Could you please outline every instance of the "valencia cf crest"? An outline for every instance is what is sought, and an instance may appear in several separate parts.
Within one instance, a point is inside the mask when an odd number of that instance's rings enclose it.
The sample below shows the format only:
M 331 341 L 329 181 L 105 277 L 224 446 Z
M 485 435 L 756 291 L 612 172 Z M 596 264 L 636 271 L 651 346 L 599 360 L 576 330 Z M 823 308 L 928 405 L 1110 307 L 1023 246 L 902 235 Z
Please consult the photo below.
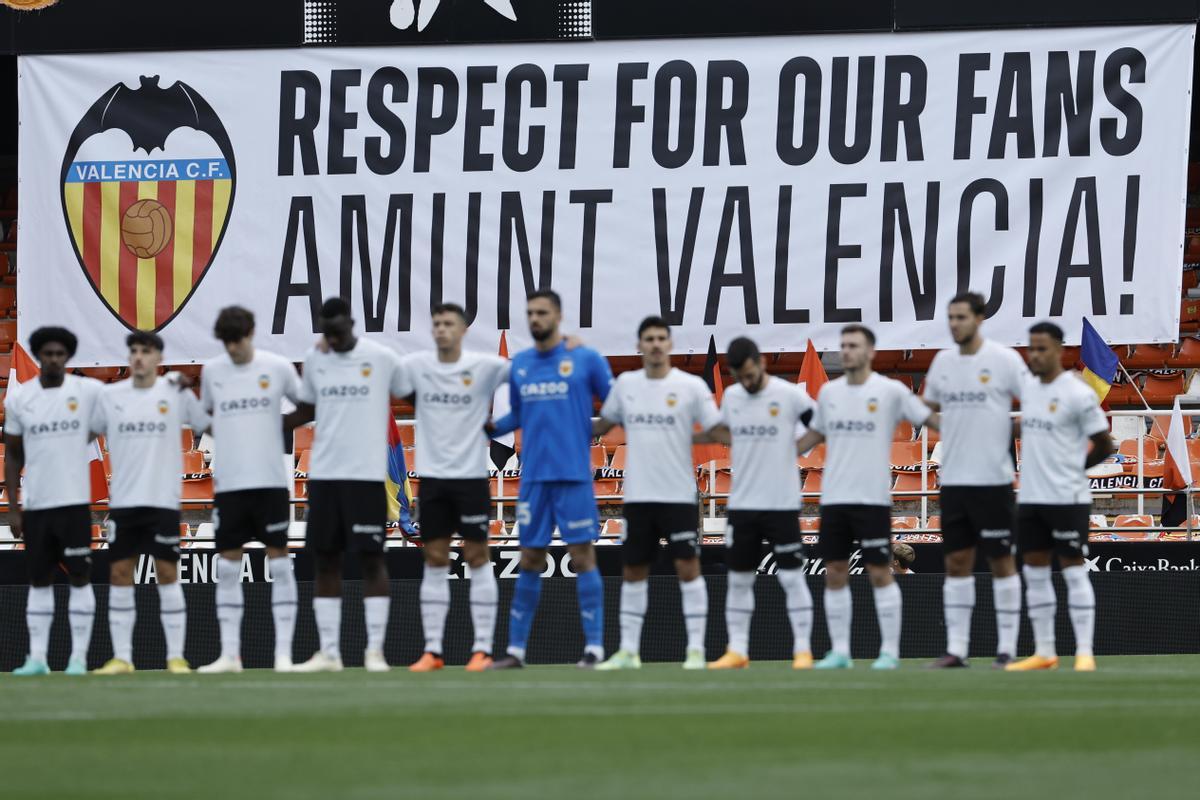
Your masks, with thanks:
M 986 384 L 990 381 L 991 377 L 990 370 L 985 368 L 980 370 L 979 376 L 979 380 L 981 384 Z
M 261 389 L 266 390 L 270 387 L 270 380 L 269 375 L 263 374 L 258 377 L 258 383 Z
M 461 375 L 461 380 L 464 387 L 470 387 L 473 383 L 474 379 L 472 373 L 469 371 L 464 371 Z
M 867 404 L 867 408 L 868 412 L 873 413 L 877 412 L 878 406 L 878 399 L 873 397 L 868 399 Z
M 188 301 L 213 262 L 230 218 L 236 181 L 234 154 L 226 129 L 211 106 L 195 89 L 179 81 L 166 88 L 159 87 L 159 76 L 142 76 L 136 90 L 121 82 L 103 93 L 83 116 L 71 134 L 63 160 L 60 179 L 62 207 L 67 230 L 81 268 L 100 300 L 128 329 L 158 331 L 167 325 Z
M 169 409 L 169 405 L 166 400 L 162 400 L 157 404 L 157 408 L 161 416 L 168 413 Z
M 678 396 L 674 393 L 669 393 L 666 397 L 666 404 L 669 408 L 673 408 L 677 405 L 678 401 Z
M 66 399 L 66 403 L 68 410 L 72 413 L 76 412 L 78 408 L 78 399 L 73 396 Z
M 363 362 L 360 367 L 361 375 L 365 378 L 370 376 L 372 372 L 372 366 L 370 362 Z
M 778 416 L 780 412 L 780 406 L 778 402 L 773 402 L 768 405 L 768 411 L 769 415 L 773 418 Z
M 561 377 L 568 377 L 573 374 L 573 367 L 574 369 L 573 361 L 569 359 L 565 359 L 559 362 L 558 371 Z

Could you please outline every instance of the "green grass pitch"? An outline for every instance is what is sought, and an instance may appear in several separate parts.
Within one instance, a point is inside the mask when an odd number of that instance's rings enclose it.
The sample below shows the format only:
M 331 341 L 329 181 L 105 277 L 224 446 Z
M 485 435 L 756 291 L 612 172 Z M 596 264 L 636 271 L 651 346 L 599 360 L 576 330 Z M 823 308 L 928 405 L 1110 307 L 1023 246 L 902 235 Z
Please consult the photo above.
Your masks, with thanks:
M 783 663 L 756 663 L 744 673 L 686 673 L 674 665 L 650 664 L 637 673 L 585 673 L 569 667 L 531 667 L 519 672 L 468 675 L 459 668 L 422 676 L 399 670 L 380 676 L 353 670 L 334 675 L 171 676 L 149 671 L 125 678 L 0 678 L 0 795 L 7 798 L 398 798 L 821 798 L 1194 798 L 1200 719 L 1200 656 L 1102 658 L 1097 674 L 1070 672 L 1027 674 L 993 673 L 982 660 L 968 671 L 930 673 L 909 662 L 897 673 L 872 673 L 864 661 L 845 673 L 796 673 Z

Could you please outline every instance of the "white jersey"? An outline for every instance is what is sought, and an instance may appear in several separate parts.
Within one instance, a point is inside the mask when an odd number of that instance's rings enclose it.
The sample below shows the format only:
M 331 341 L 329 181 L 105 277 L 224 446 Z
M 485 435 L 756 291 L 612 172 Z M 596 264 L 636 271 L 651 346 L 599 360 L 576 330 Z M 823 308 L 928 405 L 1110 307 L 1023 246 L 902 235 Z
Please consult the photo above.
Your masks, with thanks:
M 924 423 L 933 412 L 902 383 L 872 372 L 864 383 L 852 386 L 844 375 L 824 385 L 819 393 L 816 410 L 810 426 L 815 431 L 824 435 L 827 444 L 820 502 L 823 506 L 844 504 L 890 506 L 891 465 L 890 457 L 895 428 L 900 421 L 906 420 L 915 425 Z
M 1018 493 L 1019 502 L 1025 504 L 1091 504 L 1091 495 L 1084 467 L 1090 438 L 1096 434 L 1108 431 L 1108 422 L 1101 409 L 1094 391 L 1073 373 L 1064 372 L 1048 384 L 1033 376 L 1029 377 L 1023 390 L 1021 428 L 1021 472 Z
M 926 399 L 940 406 L 943 453 L 939 471 L 940 484 L 952 486 L 984 486 L 1011 485 L 1014 471 L 1010 451 L 1013 401 L 1020 399 L 1022 385 L 1028 372 L 1020 356 L 1011 348 L 986 340 L 974 355 L 962 355 L 957 348 L 943 350 L 935 356 L 924 382 L 923 393 Z
M 182 470 L 181 434 L 184 424 L 201 433 L 209 426 L 210 421 L 191 389 L 182 390 L 163 377 L 158 377 L 150 388 L 136 389 L 131 378 L 104 387 L 93 423 L 94 430 L 105 435 L 112 464 L 110 487 L 110 507 L 114 509 L 140 507 L 178 509 L 181 497 Z
M 617 378 L 600 412 L 603 418 L 622 425 L 626 432 L 626 462 L 624 476 L 624 502 L 629 503 L 696 503 L 697 489 L 692 457 L 692 438 L 695 424 L 705 431 L 718 425 L 722 420 L 709 389 L 702 379 L 673 368 L 662 379 L 650 379 L 643 369 L 623 373 Z
M 721 408 L 722 422 L 730 428 L 732 443 L 732 488 L 728 506 L 730 510 L 799 510 L 801 502 L 800 473 L 796 463 L 797 456 L 795 447 L 801 415 L 814 409 L 814 404 L 803 388 L 774 377 L 768 377 L 762 390 L 752 395 L 737 383 L 725 391 Z
M 418 352 L 402 358 L 403 387 L 401 397 L 415 392 L 417 468 L 421 477 L 441 479 L 486 479 L 488 475 L 488 437 L 483 429 L 490 417 L 491 405 L 495 391 L 509 379 L 509 361 L 501 357 L 464 351 L 457 362 L 445 363 L 438 360 L 436 352 Z
M 403 396 L 404 388 L 399 357 L 392 350 L 360 336 L 351 350 L 344 353 L 312 350 L 305 356 L 300 401 L 315 405 L 316 412 L 313 450 L 308 476 L 310 480 L 347 480 L 384 482 L 387 477 L 387 447 L 391 396 Z
M 288 360 L 272 353 L 256 350 L 253 358 L 246 364 L 235 364 L 226 353 L 206 363 L 201 376 L 201 402 L 206 412 L 212 415 L 212 433 L 218 442 L 212 465 L 216 492 L 224 492 L 270 488 L 288 488 L 291 478 L 283 459 L 285 447 L 282 425 L 282 400 L 297 401 L 299 389 L 299 379 L 294 367 Z
M 104 385 L 93 379 L 67 374 L 61 387 L 45 389 L 38 378 L 11 388 L 5 402 L 5 433 L 23 438 L 25 465 L 22 495 L 25 510 L 39 510 L 89 504 L 91 500 L 89 463 L 91 459 L 91 423 Z

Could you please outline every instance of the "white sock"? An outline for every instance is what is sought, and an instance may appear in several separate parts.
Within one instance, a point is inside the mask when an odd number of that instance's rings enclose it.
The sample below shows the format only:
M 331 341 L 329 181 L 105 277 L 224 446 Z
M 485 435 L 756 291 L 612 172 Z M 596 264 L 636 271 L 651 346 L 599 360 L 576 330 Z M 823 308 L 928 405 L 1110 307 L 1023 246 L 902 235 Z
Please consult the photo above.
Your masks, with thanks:
M 133 586 L 110 586 L 108 611 L 110 635 L 114 658 L 132 663 L 132 635 L 136 617 L 136 610 Z
M 900 657 L 900 641 L 902 614 L 902 595 L 899 585 L 893 580 L 890 584 L 880 587 L 874 587 L 873 594 L 881 638 L 880 655 L 889 655 L 895 658 Z
M 621 633 L 620 648 L 635 655 L 639 654 L 642 629 L 648 603 L 648 580 L 643 580 L 635 582 L 625 581 L 621 584 L 620 600 L 620 629 Z
M 726 620 L 728 632 L 728 649 L 743 656 L 749 656 L 748 648 L 750 625 L 755 605 L 755 598 L 753 589 L 756 577 L 756 572 L 741 572 L 729 571 L 728 576 L 726 602 Z
M 830 638 L 832 652 L 850 658 L 850 636 L 852 612 L 852 601 L 850 589 L 847 585 L 839 589 L 825 588 L 824 593 L 825 614 Z
M 704 654 L 705 648 L 706 629 L 708 610 L 708 596 L 706 582 L 702 575 L 693 580 L 680 583 L 682 606 L 688 643 L 687 650 L 696 650 Z
M 777 570 L 777 578 L 785 593 L 787 614 L 792 628 L 794 642 L 793 653 L 811 653 L 811 634 L 813 623 L 813 601 L 803 569 L 796 569 Z
M 69 594 L 69 618 L 72 641 L 71 660 L 78 660 L 86 663 L 94 622 L 96 602 L 93 588 L 90 583 L 80 587 L 71 586 Z
M 185 600 L 181 584 L 177 581 L 170 584 L 159 584 L 158 589 L 160 601 L 160 617 L 166 641 L 167 659 L 183 658 L 186 629 L 186 609 Z
M 498 588 L 492 563 L 488 562 L 478 568 L 470 568 L 470 603 L 474 634 L 474 641 L 472 652 L 492 653 L 494 642 L 494 633 L 498 607 Z
M 947 653 L 966 660 L 969 650 L 971 619 L 975 602 L 975 576 L 959 577 L 948 576 L 944 582 L 943 590 L 944 612 L 947 640 Z
M 419 588 L 419 596 L 422 624 L 425 637 L 425 651 L 442 656 L 444 630 L 450 602 L 449 575 L 446 567 L 437 567 L 425 564 L 423 578 Z
M 29 638 L 29 655 L 31 659 L 46 663 L 50 632 L 54 615 L 54 599 L 53 590 L 51 586 L 39 587 L 30 586 L 27 599 L 26 616 Z
M 340 633 L 342 597 L 313 597 L 313 608 L 319 635 L 320 651 L 333 658 L 340 659 Z
M 1023 565 L 1026 587 L 1026 602 L 1028 613 L 1033 629 L 1037 656 L 1052 658 L 1056 656 L 1055 621 L 1057 606 L 1056 594 L 1051 579 L 1051 568 L 1047 566 L 1037 566 Z
M 993 588 L 998 637 L 997 654 L 1015 655 L 1019 630 L 1021 605 L 1021 581 L 1019 575 L 1015 574 L 1006 577 L 993 579 Z
M 275 656 L 292 659 L 294 630 L 298 598 L 296 581 L 290 557 L 283 557 L 268 559 L 272 578 L 271 600 L 275 634 Z
M 219 626 L 222 657 L 240 658 L 240 637 L 244 606 L 243 590 L 240 583 L 241 565 L 240 560 L 233 560 L 218 556 L 217 563 L 216 609 Z
M 390 596 L 374 596 L 364 598 L 365 614 L 367 633 L 367 651 L 382 651 L 383 649 L 391 602 Z
M 1076 640 L 1076 656 L 1093 655 L 1093 647 L 1095 612 L 1095 593 L 1085 567 L 1081 565 L 1063 568 L 1062 572 L 1067 588 L 1069 613 Z

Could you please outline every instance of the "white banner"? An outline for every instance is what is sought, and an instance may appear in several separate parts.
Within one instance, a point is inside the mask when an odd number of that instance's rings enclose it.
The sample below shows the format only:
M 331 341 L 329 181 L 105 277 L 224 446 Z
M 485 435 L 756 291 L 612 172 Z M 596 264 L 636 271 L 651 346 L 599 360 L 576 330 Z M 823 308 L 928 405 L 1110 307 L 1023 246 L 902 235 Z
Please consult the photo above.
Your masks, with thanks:
M 989 335 L 1019 344 L 1031 322 L 1053 317 L 1076 341 L 1084 315 L 1112 342 L 1175 341 L 1178 325 L 1194 27 L 1166 26 L 553 44 L 34 56 L 20 59 L 19 335 L 45 324 L 67 324 L 81 335 L 77 363 L 121 364 L 128 328 L 159 329 L 171 363 L 198 360 L 220 352 L 210 328 L 219 308 L 237 302 L 255 311 L 260 344 L 299 360 L 312 340 L 320 298 L 341 293 L 351 299 L 361 329 L 405 351 L 429 346 L 428 307 L 440 299 L 463 303 L 474 320 L 469 346 L 492 351 L 503 328 L 515 350 L 529 343 L 522 315 L 526 291 L 548 284 L 562 294 L 567 327 L 607 354 L 635 353 L 635 326 L 645 315 L 662 314 L 675 324 L 676 351 L 704 352 L 711 334 L 722 351 L 733 336 L 749 333 L 767 351 L 835 348 L 840 326 L 858 320 L 875 328 L 882 348 L 946 346 L 945 303 L 967 287 L 989 297 Z

